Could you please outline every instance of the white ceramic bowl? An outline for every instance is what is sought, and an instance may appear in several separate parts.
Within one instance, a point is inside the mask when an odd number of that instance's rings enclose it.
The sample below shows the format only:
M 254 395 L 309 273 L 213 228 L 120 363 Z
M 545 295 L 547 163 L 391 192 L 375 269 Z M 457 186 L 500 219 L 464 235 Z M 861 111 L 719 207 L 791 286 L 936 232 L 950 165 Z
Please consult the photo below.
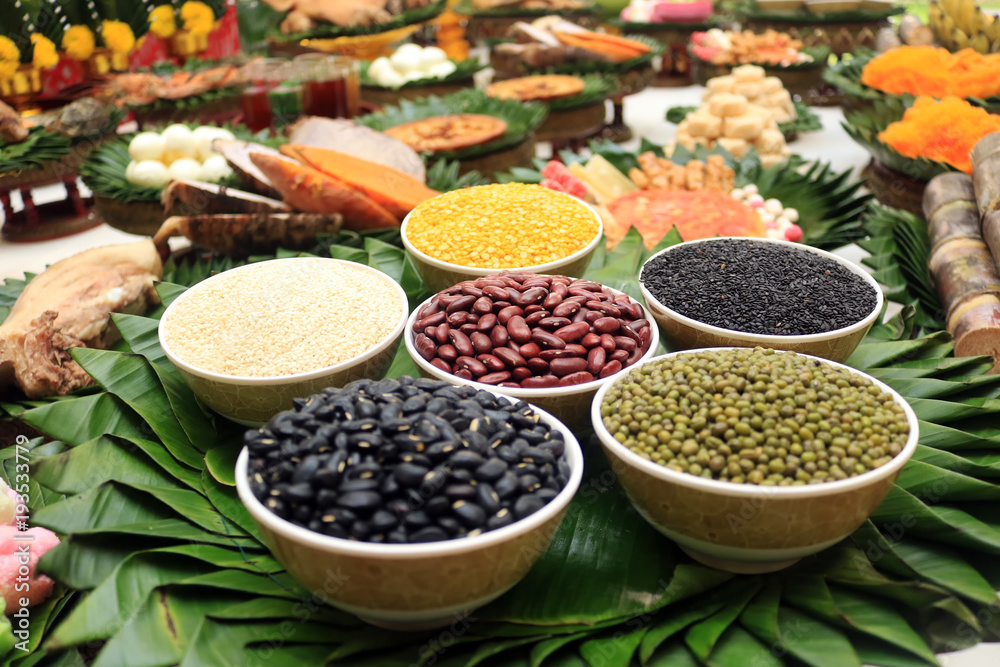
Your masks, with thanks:
M 866 378 L 893 397 L 905 412 L 910 430 L 908 439 L 901 453 L 884 466 L 848 479 L 814 485 L 784 487 L 729 483 L 675 471 L 641 457 L 613 438 L 601 419 L 601 407 L 611 383 L 601 388 L 594 399 L 591 415 L 594 428 L 612 468 L 634 506 L 651 525 L 675 542 L 692 557 L 709 566 L 737 573 L 762 573 L 784 569 L 802 558 L 832 546 L 852 533 L 875 511 L 916 449 L 919 437 L 918 421 L 912 409 L 900 395 L 882 382 L 847 366 L 808 355 L 801 355 Z M 652 363 L 681 354 L 705 351 L 691 350 L 663 355 L 646 363 Z
M 183 308 L 186 301 L 196 295 L 219 276 L 233 274 L 265 263 L 280 262 L 298 262 L 299 258 L 273 260 L 236 268 L 208 279 L 187 290 L 168 307 L 161 318 L 158 331 L 160 344 L 166 356 L 175 366 L 188 385 L 203 403 L 228 419 L 247 426 L 259 426 L 279 412 L 292 407 L 294 398 L 311 395 L 327 387 L 344 385 L 356 380 L 366 378 L 379 379 L 385 374 L 395 356 L 408 314 L 407 297 L 402 288 L 389 276 L 368 266 L 336 259 L 323 259 L 319 261 L 343 263 L 375 275 L 393 288 L 402 304 L 400 317 L 390 334 L 377 345 L 359 356 L 327 367 L 301 373 L 269 377 L 253 377 L 229 375 L 206 370 L 192 365 L 176 354 L 165 339 L 165 326 L 172 314 Z M 313 262 L 319 258 L 308 258 Z
M 644 318 L 650 321 L 651 340 L 649 350 L 633 365 L 622 369 L 618 374 L 578 385 L 567 387 L 525 389 L 501 387 L 465 380 L 436 368 L 418 353 L 415 346 L 413 328 L 418 312 L 432 299 L 428 299 L 414 310 L 407 322 L 404 334 L 404 343 L 408 352 L 424 376 L 442 380 L 458 385 L 467 385 L 516 398 L 537 406 L 553 414 L 556 418 L 572 427 L 587 426 L 589 422 L 589 410 L 594 395 L 601 386 L 655 355 L 659 344 L 659 329 L 651 318 L 651 311 L 641 304 Z M 622 293 L 613 289 L 616 295 Z
M 679 350 L 709 347 L 754 347 L 759 346 L 810 354 L 834 361 L 843 362 L 850 356 L 875 323 L 884 306 L 884 297 L 881 288 L 872 276 L 861 267 L 836 255 L 804 244 L 768 239 L 741 239 L 767 244 L 790 246 L 833 260 L 864 280 L 876 293 L 876 305 L 865 318 L 851 326 L 817 334 L 780 336 L 749 333 L 726 329 L 701 322 L 685 316 L 659 302 L 649 291 L 641 280 L 642 272 L 654 258 L 682 247 L 720 240 L 714 238 L 686 242 L 661 251 L 649 258 L 640 271 L 640 290 L 653 317 L 663 329 L 672 349 Z
M 594 252 L 603 238 L 603 224 L 599 214 L 588 204 L 563 193 L 553 193 L 571 199 L 576 203 L 586 207 L 593 214 L 598 226 L 595 237 L 583 248 L 559 260 L 539 265 L 522 267 L 510 267 L 499 269 L 492 269 L 472 267 L 455 264 L 436 259 L 415 248 L 408 239 L 407 228 L 412 212 L 405 217 L 401 225 L 401 234 L 403 245 L 411 256 L 418 271 L 429 289 L 437 292 L 463 281 L 503 272 L 532 273 L 581 277 L 589 264 Z
M 247 478 L 249 452 L 244 448 L 236 464 L 236 484 L 239 497 L 253 517 L 273 555 L 299 583 L 333 605 L 372 624 L 393 629 L 415 631 L 449 625 L 503 594 L 521 580 L 546 550 L 580 484 L 584 464 L 582 451 L 572 431 L 546 412 L 535 408 L 545 423 L 562 433 L 565 441 L 565 456 L 572 473 L 561 493 L 537 512 L 508 526 L 472 537 L 422 544 L 380 544 L 341 539 L 320 534 L 277 517 L 254 497 Z

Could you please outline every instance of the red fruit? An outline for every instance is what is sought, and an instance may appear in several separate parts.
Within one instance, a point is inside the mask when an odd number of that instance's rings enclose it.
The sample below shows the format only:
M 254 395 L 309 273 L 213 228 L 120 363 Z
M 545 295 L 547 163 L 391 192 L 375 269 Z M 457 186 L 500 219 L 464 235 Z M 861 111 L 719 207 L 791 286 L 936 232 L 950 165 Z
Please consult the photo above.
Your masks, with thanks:
M 793 242 L 798 242 L 802 240 L 803 236 L 803 232 L 801 228 L 797 225 L 792 225 L 785 230 L 785 236 L 786 240 Z

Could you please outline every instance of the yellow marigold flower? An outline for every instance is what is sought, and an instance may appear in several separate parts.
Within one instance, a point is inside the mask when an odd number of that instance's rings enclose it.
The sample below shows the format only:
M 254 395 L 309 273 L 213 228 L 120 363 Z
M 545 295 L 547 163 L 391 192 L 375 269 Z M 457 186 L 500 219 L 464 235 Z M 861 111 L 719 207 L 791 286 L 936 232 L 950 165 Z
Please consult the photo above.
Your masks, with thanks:
M 176 32 L 177 28 L 174 9 L 171 5 L 165 4 L 157 7 L 152 10 L 149 17 L 150 31 L 156 35 L 164 39 L 168 39 Z
M 192 33 L 206 35 L 213 30 L 215 22 L 215 17 L 214 13 L 210 7 L 204 3 L 196 0 L 192 0 L 185 3 L 180 10 L 181 17 L 184 21 L 184 29 Z
M 95 38 L 91 30 L 86 25 L 73 25 L 65 31 L 62 41 L 62 48 L 70 58 L 81 61 L 89 59 L 95 48 Z
M 136 41 L 132 30 L 126 23 L 119 21 L 114 21 L 104 20 L 102 23 L 102 36 L 105 46 L 109 48 L 116 53 L 126 54 L 131 52 L 135 46 Z
M 16 72 L 20 64 L 20 51 L 14 42 L 10 39 L 4 36 L 0 36 L 0 80 L 12 78 Z
M 51 69 L 57 65 L 59 58 L 55 44 L 43 35 L 34 32 L 30 37 L 31 42 L 34 46 L 33 53 L 33 65 L 41 69 Z

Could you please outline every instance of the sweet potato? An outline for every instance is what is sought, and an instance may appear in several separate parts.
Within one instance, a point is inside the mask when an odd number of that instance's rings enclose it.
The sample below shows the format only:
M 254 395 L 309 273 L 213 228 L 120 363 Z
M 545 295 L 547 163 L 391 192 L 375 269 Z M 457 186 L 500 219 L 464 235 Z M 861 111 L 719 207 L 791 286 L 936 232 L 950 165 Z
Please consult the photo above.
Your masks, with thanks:
M 400 171 L 349 155 L 331 150 L 304 146 L 290 146 L 287 154 L 295 156 L 306 164 L 364 194 L 401 220 L 417 205 L 441 193 L 429 188 L 411 176 Z
M 397 226 L 400 222 L 384 208 L 367 197 L 336 180 L 308 166 L 291 162 L 281 157 L 257 153 L 251 153 L 251 160 L 266 176 L 281 194 L 284 201 L 297 211 L 308 213 L 341 214 L 344 219 L 344 227 L 356 231 Z
M 573 33 L 557 32 L 556 36 L 560 42 L 568 46 L 576 47 L 601 54 L 606 56 L 614 62 L 623 62 L 650 52 L 650 47 L 640 42 L 615 36 L 589 32 Z

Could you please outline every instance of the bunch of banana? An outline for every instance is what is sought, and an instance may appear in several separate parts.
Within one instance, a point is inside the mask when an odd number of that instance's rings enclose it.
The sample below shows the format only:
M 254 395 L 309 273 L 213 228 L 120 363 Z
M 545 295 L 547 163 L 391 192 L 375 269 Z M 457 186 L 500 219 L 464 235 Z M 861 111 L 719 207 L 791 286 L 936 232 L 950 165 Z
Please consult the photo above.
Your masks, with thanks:
M 981 53 L 1000 53 L 1000 21 L 990 14 L 984 13 L 975 0 L 932 0 L 929 7 L 929 22 L 938 42 L 951 51 L 972 48 Z

